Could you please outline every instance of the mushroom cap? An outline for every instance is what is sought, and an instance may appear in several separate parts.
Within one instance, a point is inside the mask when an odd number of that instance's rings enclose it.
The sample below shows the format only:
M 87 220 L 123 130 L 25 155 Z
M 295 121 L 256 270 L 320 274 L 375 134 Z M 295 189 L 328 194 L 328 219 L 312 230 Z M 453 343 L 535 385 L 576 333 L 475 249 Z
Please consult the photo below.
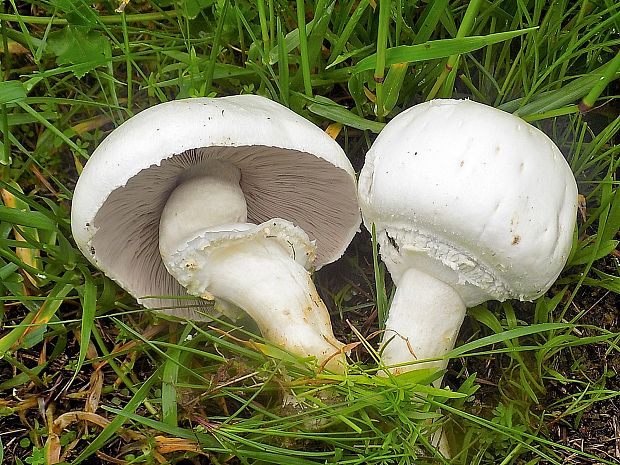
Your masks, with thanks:
M 318 127 L 276 102 L 253 94 L 219 98 L 201 98 L 173 101 L 154 106 L 129 119 L 109 134 L 91 155 L 76 185 L 71 212 L 73 236 L 82 253 L 96 266 L 134 296 L 146 307 L 167 310 L 174 308 L 174 315 L 196 318 L 196 312 L 189 307 L 197 305 L 202 312 L 207 303 L 187 300 L 187 293 L 164 268 L 158 248 L 159 219 L 167 199 L 179 180 L 189 171 L 202 169 L 213 159 L 226 160 L 241 169 L 241 187 L 245 195 L 248 209 L 248 221 L 259 224 L 273 218 L 282 218 L 303 229 L 317 246 L 317 266 L 332 262 L 341 256 L 359 227 L 360 219 L 353 168 L 340 146 Z M 148 296 L 170 296 L 170 298 L 152 298 Z
M 577 187 L 572 171 L 559 149 L 544 133 L 515 116 L 485 105 L 466 100 L 434 100 L 417 105 L 396 116 L 379 135 L 368 153 L 360 175 L 358 192 L 365 225 L 370 230 L 374 222 L 382 256 L 397 285 L 406 268 L 418 267 L 453 286 L 467 305 L 472 306 L 490 299 L 503 300 L 510 298 L 532 300 L 545 292 L 556 279 L 566 262 L 571 248 L 577 208 Z

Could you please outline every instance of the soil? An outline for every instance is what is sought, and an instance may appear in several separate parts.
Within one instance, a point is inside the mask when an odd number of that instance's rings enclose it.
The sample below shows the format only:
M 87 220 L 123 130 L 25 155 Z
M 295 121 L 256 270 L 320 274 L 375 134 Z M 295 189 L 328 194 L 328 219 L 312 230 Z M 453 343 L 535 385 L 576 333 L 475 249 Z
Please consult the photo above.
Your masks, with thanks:
M 553 381 L 548 384 L 547 396 L 543 401 L 547 403 L 553 403 L 555 399 L 572 395 L 577 396 L 584 391 L 586 386 L 593 389 L 605 390 L 610 399 L 593 402 L 585 411 L 561 417 L 558 412 L 557 418 L 550 423 L 551 436 L 554 441 L 608 460 L 620 464 L 620 351 L 617 346 L 611 349 L 609 343 L 595 343 L 577 347 L 562 353 L 555 368 L 566 377 L 583 381 L 583 386 L 577 383 L 563 384 Z M 620 333 L 620 299 L 618 295 L 600 288 L 583 287 L 577 295 L 571 314 L 567 315 L 567 320 L 586 309 L 585 315 L 579 320 L 581 325 L 591 325 L 599 327 L 616 334 Z M 563 456 L 566 463 L 589 465 L 597 462 L 567 453 Z M 600 332 L 581 327 L 579 337 L 599 336 Z

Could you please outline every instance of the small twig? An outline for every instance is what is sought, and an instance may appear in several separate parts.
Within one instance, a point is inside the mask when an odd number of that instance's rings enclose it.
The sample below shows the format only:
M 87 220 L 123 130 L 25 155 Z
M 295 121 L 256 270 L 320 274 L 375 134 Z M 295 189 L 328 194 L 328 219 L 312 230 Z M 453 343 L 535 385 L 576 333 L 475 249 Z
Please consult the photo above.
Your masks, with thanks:
M 612 417 L 612 422 L 614 430 L 615 453 L 615 457 L 619 459 L 620 459 L 620 430 L 619 421 L 617 416 Z

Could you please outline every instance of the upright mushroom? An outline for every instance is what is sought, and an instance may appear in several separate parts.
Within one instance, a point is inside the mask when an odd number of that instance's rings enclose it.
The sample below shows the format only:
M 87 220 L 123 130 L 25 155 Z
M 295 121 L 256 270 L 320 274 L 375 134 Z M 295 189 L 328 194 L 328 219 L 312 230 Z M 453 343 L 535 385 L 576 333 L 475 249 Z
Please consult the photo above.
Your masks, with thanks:
M 338 353 L 342 345 L 333 335 L 328 312 L 315 289 L 308 271 L 339 258 L 359 227 L 360 220 L 353 169 L 340 146 L 316 126 L 281 105 L 259 96 L 244 95 L 213 99 L 201 98 L 168 102 L 143 111 L 114 130 L 92 154 L 75 187 L 72 209 L 72 231 L 78 246 L 89 260 L 146 306 L 181 318 L 208 319 L 209 300 L 215 300 L 223 308 L 243 308 L 256 322 L 265 338 L 301 356 L 316 356 L 322 363 Z
M 543 294 L 557 278 L 567 260 L 571 248 L 576 217 L 577 187 L 571 169 L 557 147 L 544 133 L 511 114 L 469 100 L 436 100 L 414 106 L 391 120 L 372 145 L 360 175 L 358 191 L 364 222 L 369 230 L 374 223 L 382 257 L 397 287 L 382 340 L 383 360 L 395 374 L 415 368 L 445 368 L 447 363 L 442 357 L 453 347 L 467 309 L 488 300 L 532 300 Z M 427 359 L 425 363 L 412 362 Z

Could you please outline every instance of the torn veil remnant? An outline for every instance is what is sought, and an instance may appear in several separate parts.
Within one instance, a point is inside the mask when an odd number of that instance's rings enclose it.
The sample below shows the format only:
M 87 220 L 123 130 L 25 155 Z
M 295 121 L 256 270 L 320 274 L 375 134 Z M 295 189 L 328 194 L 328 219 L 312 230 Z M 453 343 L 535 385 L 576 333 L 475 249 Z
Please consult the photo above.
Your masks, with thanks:
M 360 220 L 353 169 L 340 146 L 316 126 L 281 105 L 256 95 L 181 100 L 161 104 L 139 113 L 112 132 L 93 153 L 76 185 L 72 209 L 72 230 L 78 246 L 88 259 L 146 306 L 181 318 L 208 319 L 208 302 L 190 296 L 216 300 L 219 309 L 242 308 L 256 321 L 264 336 L 295 353 L 326 361 L 343 346 L 333 336 L 327 310 L 316 292 L 308 271 L 339 258 L 358 229 Z
M 515 116 L 488 106 L 466 100 L 435 100 L 411 107 L 391 120 L 378 137 L 368 153 L 359 180 L 359 197 L 365 225 L 370 229 L 374 223 L 382 257 L 397 286 L 382 342 L 383 360 L 386 365 L 402 365 L 390 369 L 394 373 L 432 366 L 444 369 L 448 361 L 440 359 L 452 349 L 467 308 L 489 300 L 532 300 L 543 294 L 557 278 L 567 260 L 571 248 L 577 208 L 577 186 L 570 167 L 555 144 L 542 132 Z M 411 364 L 421 359 L 436 359 L 430 363 Z

